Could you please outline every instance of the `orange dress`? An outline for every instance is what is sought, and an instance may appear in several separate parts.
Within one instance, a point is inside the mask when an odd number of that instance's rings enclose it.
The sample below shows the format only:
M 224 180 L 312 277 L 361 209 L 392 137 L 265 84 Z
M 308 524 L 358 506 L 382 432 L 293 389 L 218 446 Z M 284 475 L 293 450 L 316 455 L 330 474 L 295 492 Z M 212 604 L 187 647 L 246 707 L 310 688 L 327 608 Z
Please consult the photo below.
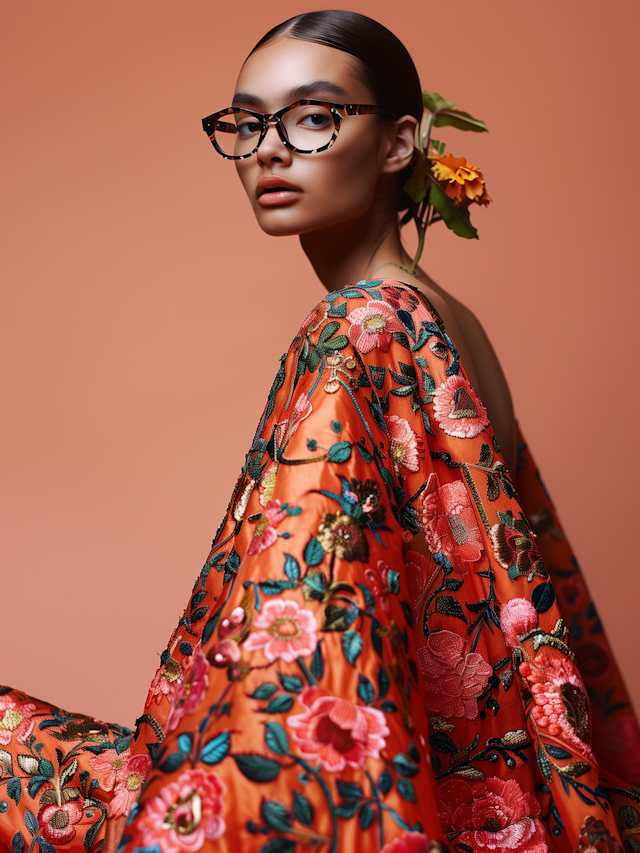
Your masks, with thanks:
M 370 853 L 418 853 L 432 848 L 452 851 L 640 851 L 640 738 L 639 727 L 584 582 L 524 443 L 515 475 L 507 471 L 481 401 L 468 381 L 454 345 L 428 301 L 411 286 L 387 280 L 363 282 L 329 293 L 309 316 L 284 357 L 224 519 L 152 684 L 135 733 L 57 709 L 8 688 L 0 697 L 0 842 L 14 853 L 99 850 L 108 820 L 130 814 L 120 849 L 129 853 L 191 853 L 204 848 L 225 853 Z

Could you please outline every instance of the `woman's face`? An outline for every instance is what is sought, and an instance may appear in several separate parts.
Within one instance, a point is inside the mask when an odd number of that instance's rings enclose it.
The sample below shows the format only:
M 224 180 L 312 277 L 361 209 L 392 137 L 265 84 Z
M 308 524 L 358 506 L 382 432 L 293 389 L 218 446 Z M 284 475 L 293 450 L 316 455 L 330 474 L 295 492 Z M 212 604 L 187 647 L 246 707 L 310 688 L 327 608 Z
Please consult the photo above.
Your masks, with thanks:
M 394 209 L 397 168 L 390 166 L 389 152 L 394 135 L 392 122 L 382 122 L 376 115 L 347 116 L 342 122 L 338 136 L 331 148 L 314 154 L 294 153 L 284 145 L 274 125 L 270 126 L 257 152 L 245 160 L 235 161 L 236 168 L 260 226 L 269 235 L 287 235 L 308 233 L 356 219 L 367 213 L 376 200 Z M 300 99 L 311 98 L 341 103 L 375 104 L 371 91 L 354 73 L 355 59 L 344 52 L 312 42 L 288 37 L 281 37 L 259 49 L 248 58 L 239 75 L 233 104 L 268 114 L 273 113 Z M 277 192 L 277 179 L 283 179 L 285 192 Z

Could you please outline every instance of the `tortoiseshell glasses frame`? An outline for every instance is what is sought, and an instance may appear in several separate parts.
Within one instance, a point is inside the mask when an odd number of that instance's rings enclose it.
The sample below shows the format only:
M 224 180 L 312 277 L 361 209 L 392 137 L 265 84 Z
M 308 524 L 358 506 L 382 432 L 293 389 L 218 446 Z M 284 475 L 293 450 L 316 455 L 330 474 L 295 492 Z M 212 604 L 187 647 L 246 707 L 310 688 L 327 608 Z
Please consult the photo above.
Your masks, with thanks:
M 397 116 L 388 109 L 376 105 L 356 104 L 343 104 L 313 99 L 302 99 L 291 104 L 272 114 L 264 114 L 241 107 L 228 107 L 202 119 L 202 125 L 216 151 L 225 159 L 234 160 L 245 159 L 255 154 L 265 137 L 270 124 L 274 124 L 281 140 L 286 147 L 295 153 L 311 154 L 326 150 L 332 146 L 337 138 L 341 123 L 344 118 L 351 115 L 363 115 L 378 114 L 393 118 Z M 288 111 L 306 105 L 327 107 L 333 119 L 334 127 L 331 139 L 324 145 L 311 149 L 302 149 L 295 146 L 287 138 L 282 119 Z M 225 116 L 241 113 L 255 117 L 260 124 L 260 135 L 255 146 L 250 152 L 240 155 L 231 155 L 222 150 L 215 138 L 216 130 L 235 134 L 237 129 L 235 124 L 221 121 Z

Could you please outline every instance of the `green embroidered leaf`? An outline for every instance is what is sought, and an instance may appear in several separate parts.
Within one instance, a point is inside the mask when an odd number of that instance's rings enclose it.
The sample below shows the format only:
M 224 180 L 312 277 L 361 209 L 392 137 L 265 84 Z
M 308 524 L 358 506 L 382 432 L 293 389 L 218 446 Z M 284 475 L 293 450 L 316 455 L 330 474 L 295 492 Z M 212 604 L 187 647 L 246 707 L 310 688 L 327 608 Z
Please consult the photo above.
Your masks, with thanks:
M 285 554 L 285 562 L 284 571 L 288 578 L 293 581 L 298 581 L 300 576 L 300 570 L 299 565 L 296 559 L 292 556 L 288 554 Z
M 283 804 L 276 800 L 264 800 L 261 804 L 260 811 L 262 819 L 266 825 L 277 831 L 286 832 L 292 828 L 292 822 L 287 807 Z
M 364 798 L 364 793 L 361 787 L 357 783 L 351 782 L 346 782 L 341 780 L 337 780 L 337 787 L 339 793 L 343 800 L 360 799 Z
M 271 700 L 265 708 L 259 710 L 263 713 L 269 713 L 271 714 L 284 713 L 290 710 L 293 704 L 294 700 L 293 696 L 286 694 L 282 694 L 272 700 Z
M 297 842 L 284 838 L 275 838 L 270 841 L 260 849 L 259 853 L 295 853 Z
M 389 678 L 381 663 L 379 665 L 377 673 L 378 691 L 378 699 L 383 699 L 387 693 L 389 689 L 390 683 Z
M 314 808 L 310 801 L 303 795 L 296 791 L 293 791 L 293 812 L 295 819 L 304 825 L 309 827 L 312 823 L 314 818 Z
M 211 637 L 218 621 L 221 611 L 222 610 L 218 610 L 211 618 L 209 618 L 205 624 L 202 635 L 202 644 L 205 645 Z
M 436 600 L 436 612 L 457 618 L 469 623 L 459 603 L 453 596 L 439 595 Z
M 414 777 L 419 771 L 418 766 L 406 755 L 402 753 L 398 753 L 393 759 L 393 763 L 396 770 L 401 776 L 408 777 Z
M 454 753 L 458 751 L 456 744 L 453 741 L 445 732 L 436 731 L 431 733 L 428 738 L 430 746 L 437 752 L 446 753 Z
M 351 444 L 345 441 L 341 441 L 332 445 L 329 451 L 329 461 L 337 463 L 344 463 L 351 457 Z
M 40 762 L 39 773 L 47 778 L 52 778 L 54 775 L 54 768 L 52 763 L 48 760 L 43 758 Z
M 381 794 L 386 795 L 392 787 L 393 779 L 390 772 L 386 769 L 382 771 L 378 780 L 378 788 Z
M 284 690 L 295 693 L 301 693 L 304 687 L 304 683 L 300 677 L 293 675 L 286 675 L 278 672 L 278 678 Z
M 413 803 L 417 802 L 417 799 L 413 783 L 407 778 L 400 778 L 397 783 L 398 791 L 403 798 L 408 801 Z
M 205 763 L 211 765 L 217 764 L 225 758 L 229 751 L 230 746 L 231 732 L 223 732 L 206 743 L 201 754 L 201 760 Z
M 344 631 L 356 619 L 358 611 L 356 607 L 343 608 L 330 604 L 325 608 L 324 623 L 321 630 L 326 631 Z
M 325 667 L 320 643 L 318 643 L 313 655 L 311 665 L 311 673 L 316 680 L 321 680 L 323 677 Z
M 279 774 L 282 766 L 277 762 L 265 756 L 255 753 L 241 753 L 232 755 L 240 772 L 248 779 L 253 782 L 263 783 L 270 782 L 276 779 Z
M 322 571 L 318 570 L 310 570 L 305 576 L 303 582 L 303 595 L 306 600 L 318 600 L 323 601 L 326 588 L 328 584 L 328 579 Z
M 375 692 L 372 682 L 365 676 L 359 673 L 358 694 L 359 698 L 367 705 L 372 703 L 375 698 Z
M 366 831 L 373 822 L 375 815 L 372 806 L 368 803 L 364 803 L 360 808 L 358 812 L 358 817 L 361 828 Z
M 286 754 L 289 748 L 289 743 L 286 731 L 280 723 L 272 722 L 265 723 L 265 741 L 268 748 L 273 752 L 277 754 Z
M 160 764 L 159 769 L 164 773 L 170 773 L 176 770 L 184 763 L 186 756 L 181 752 L 176 752 L 171 754 Z
M 20 779 L 16 777 L 10 780 L 7 785 L 7 795 L 15 801 L 16 805 L 19 805 L 20 800 L 21 796 L 21 786 Z
M 247 698 L 262 700 L 269 699 L 278 689 L 276 684 L 271 682 L 266 682 L 259 685 L 253 694 L 249 694 Z
M 305 548 L 304 551 L 303 557 L 308 566 L 314 567 L 320 564 L 324 557 L 324 551 L 319 541 L 315 537 L 310 539 Z
M 344 633 L 342 637 L 342 647 L 345 657 L 350 664 L 354 666 L 363 649 L 363 643 L 362 636 L 357 632 L 353 630 L 349 630 Z
M 25 846 L 25 842 L 21 832 L 18 829 L 15 833 L 12 838 L 11 844 L 13 853 L 24 853 Z

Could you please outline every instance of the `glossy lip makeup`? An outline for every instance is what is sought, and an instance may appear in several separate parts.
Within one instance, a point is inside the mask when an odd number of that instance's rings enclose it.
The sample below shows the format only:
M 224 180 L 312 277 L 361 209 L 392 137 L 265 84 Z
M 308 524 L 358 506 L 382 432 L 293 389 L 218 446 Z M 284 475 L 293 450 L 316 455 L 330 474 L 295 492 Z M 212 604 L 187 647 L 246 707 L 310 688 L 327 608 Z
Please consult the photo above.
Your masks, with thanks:
M 274 207 L 289 204 L 300 198 L 302 191 L 290 182 L 280 177 L 273 175 L 261 177 L 256 186 L 256 197 L 259 204 L 264 207 Z

